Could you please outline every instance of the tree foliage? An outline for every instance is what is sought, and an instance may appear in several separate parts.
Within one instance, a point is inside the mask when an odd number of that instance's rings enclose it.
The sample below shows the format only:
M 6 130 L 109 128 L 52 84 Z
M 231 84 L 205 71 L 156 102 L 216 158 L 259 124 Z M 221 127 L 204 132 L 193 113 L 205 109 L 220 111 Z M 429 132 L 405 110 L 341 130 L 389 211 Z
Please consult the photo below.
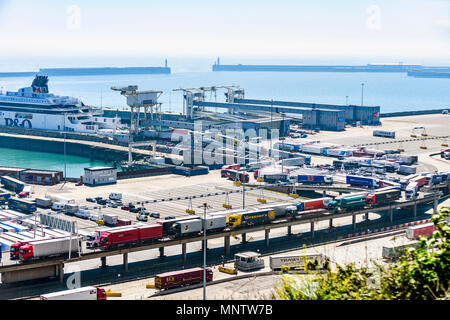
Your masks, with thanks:
M 373 269 L 361 268 L 358 271 L 352 263 L 343 267 L 339 266 L 333 272 L 328 267 L 325 274 L 313 273 L 317 264 L 306 263 L 305 270 L 311 274 L 307 277 L 299 278 L 295 280 L 284 277 L 281 286 L 276 288 L 273 299 L 302 300 L 383 300 L 387 299 L 404 300 L 450 299 L 450 245 L 449 241 L 450 229 L 448 221 L 450 214 L 450 210 L 447 207 L 431 217 L 436 229 L 430 239 L 420 237 L 418 248 L 409 248 L 400 258 L 398 262 L 389 264 L 385 266 L 377 265 Z

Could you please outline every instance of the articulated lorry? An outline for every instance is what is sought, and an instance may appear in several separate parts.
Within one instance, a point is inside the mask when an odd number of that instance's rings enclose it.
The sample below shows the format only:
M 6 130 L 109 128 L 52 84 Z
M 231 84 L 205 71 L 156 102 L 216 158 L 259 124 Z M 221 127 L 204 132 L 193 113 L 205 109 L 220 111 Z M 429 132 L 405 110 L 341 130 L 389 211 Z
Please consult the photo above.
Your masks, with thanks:
M 66 237 L 62 238 L 58 238 L 38 241 L 26 243 L 19 247 L 19 255 L 20 261 L 24 263 L 28 261 L 39 259 L 45 259 L 51 257 L 60 256 L 64 256 L 69 254 L 69 249 L 73 254 L 81 250 L 81 238 L 77 237 L 72 237 L 72 241 L 70 241 L 70 237 Z
M 329 184 L 327 185 L 333 184 L 333 177 L 328 175 L 298 175 L 297 178 L 297 182 L 305 184 Z
M 155 276 L 155 287 L 160 290 L 163 290 L 171 288 L 184 286 L 203 282 L 203 268 L 195 268 L 164 273 Z M 211 268 L 206 268 L 206 282 L 213 281 L 213 272 Z
M 8 205 L 9 209 L 24 212 L 22 213 L 30 214 L 36 211 L 37 210 L 36 206 L 36 202 L 28 199 L 10 198 L 8 201 Z
M 46 294 L 40 295 L 40 300 L 107 300 L 106 290 L 102 288 L 98 288 L 91 286 L 87 287 L 77 288 L 75 289 L 62 291 Z
M 369 188 L 378 188 L 379 184 L 378 179 L 370 177 L 357 176 L 347 175 L 346 178 L 346 183 L 355 186 L 365 186 Z

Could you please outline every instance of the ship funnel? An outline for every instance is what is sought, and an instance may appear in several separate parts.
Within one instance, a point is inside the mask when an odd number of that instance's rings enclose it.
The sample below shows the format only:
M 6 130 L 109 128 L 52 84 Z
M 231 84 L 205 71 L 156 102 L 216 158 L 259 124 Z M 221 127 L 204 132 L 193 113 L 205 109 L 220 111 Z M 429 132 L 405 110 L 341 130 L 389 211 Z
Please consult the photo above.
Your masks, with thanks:
M 37 90 L 42 93 L 48 93 L 48 76 L 36 75 L 36 76 L 32 83 L 33 91 L 35 91 Z

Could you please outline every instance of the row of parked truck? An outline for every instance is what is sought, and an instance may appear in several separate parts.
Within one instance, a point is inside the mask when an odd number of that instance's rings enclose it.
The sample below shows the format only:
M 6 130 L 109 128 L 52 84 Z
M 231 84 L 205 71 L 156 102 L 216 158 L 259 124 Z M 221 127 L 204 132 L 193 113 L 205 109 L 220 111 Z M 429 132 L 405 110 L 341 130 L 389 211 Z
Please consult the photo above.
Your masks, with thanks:
M 166 239 L 177 239 L 202 235 L 203 229 L 208 233 L 220 232 L 226 229 L 233 229 L 249 227 L 256 225 L 267 224 L 278 219 L 294 219 L 300 216 L 318 212 L 333 211 L 337 213 L 385 204 L 399 199 L 401 193 L 400 189 L 392 187 L 343 196 L 333 199 L 328 197 L 300 201 L 294 204 L 290 203 L 263 206 L 257 209 L 247 210 L 233 210 L 211 213 L 206 218 L 187 216 L 158 222 L 151 224 L 138 224 L 99 229 L 86 237 L 86 247 L 90 249 L 101 248 L 107 250 L 124 246 L 136 246 Z M 73 238 L 71 245 L 68 238 L 32 241 L 24 243 L 19 242 L 11 246 L 11 259 L 19 259 L 24 262 L 57 254 L 61 252 L 68 253 L 69 247 L 75 252 L 79 250 L 78 238 Z

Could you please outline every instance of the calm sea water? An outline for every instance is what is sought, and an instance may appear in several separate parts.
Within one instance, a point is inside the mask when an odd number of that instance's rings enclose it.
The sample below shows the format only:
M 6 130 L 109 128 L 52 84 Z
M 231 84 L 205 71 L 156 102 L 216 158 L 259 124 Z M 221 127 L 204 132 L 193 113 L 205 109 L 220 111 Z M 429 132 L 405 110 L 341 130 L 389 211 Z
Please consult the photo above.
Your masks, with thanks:
M 55 77 L 49 78 L 49 88 L 51 93 L 79 97 L 85 104 L 122 109 L 126 107 L 125 98 L 118 93 L 111 90 L 111 86 L 138 85 L 140 90 L 153 90 L 164 91 L 160 98 L 163 111 L 182 112 L 182 93 L 171 90 L 182 87 L 189 88 L 203 86 L 239 85 L 245 89 L 246 98 L 283 100 L 335 104 L 361 104 L 361 83 L 364 83 L 364 105 L 379 105 L 382 112 L 450 108 L 450 79 L 424 79 L 408 77 L 404 74 L 374 73 L 323 73 L 241 72 L 211 72 L 211 64 L 197 62 L 191 64 L 185 63 L 173 68 L 171 75 L 131 75 L 109 76 Z M 0 149 L 0 165 L 11 166 L 63 170 L 63 155 L 58 155 L 7 149 Z M 42 67 L 107 66 L 118 66 L 111 63 L 58 64 L 54 65 L 47 63 L 30 64 L 24 69 L 7 65 L 5 60 L 0 66 L 3 71 L 36 70 Z M 83 174 L 83 168 L 104 163 L 92 162 L 84 158 L 68 156 L 67 177 L 77 177 Z M 0 88 L 4 90 L 14 90 L 31 85 L 32 77 L 18 77 L 16 78 L 0 78 Z M 206 96 L 212 101 L 225 101 L 224 90 L 220 89 L 215 96 Z M 161 65 L 142 61 L 138 65 Z M 259 61 L 256 63 L 270 63 L 270 61 Z M 125 62 L 122 66 L 134 66 Z
M 300 72 L 296 73 L 270 72 L 175 72 L 169 75 L 129 75 L 109 76 L 53 77 L 49 79 L 49 86 L 50 92 L 61 95 L 67 95 L 80 98 L 85 104 L 105 107 L 122 108 L 126 107 L 125 98 L 118 93 L 111 90 L 111 86 L 117 86 L 138 85 L 140 90 L 153 90 L 164 91 L 160 98 L 163 111 L 182 112 L 182 93 L 171 90 L 182 87 L 188 88 L 204 86 L 239 85 L 245 89 L 246 98 L 284 100 L 319 103 L 338 104 L 346 104 L 348 98 L 348 104 L 361 104 L 361 83 L 364 83 L 364 105 L 375 105 L 380 106 L 382 112 L 450 108 L 450 79 L 426 79 L 409 77 L 405 74 L 373 73 L 308 73 Z M 31 84 L 32 77 L 0 78 L 0 88 L 7 90 L 16 90 Z M 225 101 L 225 89 L 219 89 L 216 97 L 208 94 L 207 98 L 213 101 Z
M 24 167 L 25 168 L 42 169 L 64 171 L 64 155 L 49 153 L 30 151 L 19 150 L 6 148 L 0 148 L 0 166 Z M 84 174 L 84 168 L 94 166 L 113 165 L 110 163 L 106 163 L 102 161 L 91 161 L 87 158 L 69 155 L 66 156 L 67 167 L 67 177 L 72 177 L 77 178 Z

